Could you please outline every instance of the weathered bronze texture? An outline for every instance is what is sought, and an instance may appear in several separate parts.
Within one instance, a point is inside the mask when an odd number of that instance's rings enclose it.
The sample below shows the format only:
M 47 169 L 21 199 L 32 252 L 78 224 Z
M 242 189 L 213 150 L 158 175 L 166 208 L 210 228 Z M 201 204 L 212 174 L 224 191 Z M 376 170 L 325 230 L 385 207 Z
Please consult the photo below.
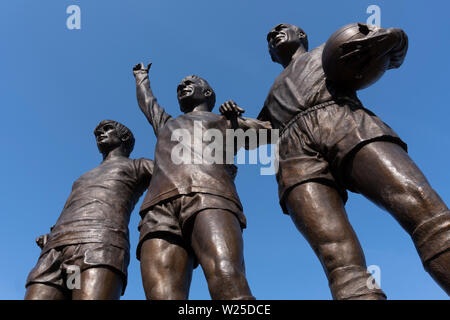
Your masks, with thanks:
M 139 198 L 148 187 L 153 171 L 153 162 L 147 158 L 133 159 L 128 158 L 134 146 L 134 138 L 130 130 L 116 121 L 104 120 L 96 128 L 94 132 L 98 148 L 103 156 L 103 161 L 99 166 L 84 174 L 74 182 L 71 193 L 56 223 L 51 229 L 50 233 L 40 237 L 35 241 L 42 249 L 38 262 L 29 275 L 26 284 L 27 289 L 25 299 L 119 299 L 126 287 L 129 258 L 129 235 L 128 226 L 130 215 Z M 68 283 L 72 271 L 71 267 L 76 267 L 80 271 L 79 288 L 74 280 L 72 289 Z
M 203 139 L 203 135 L 196 135 L 195 130 L 206 131 L 214 128 L 225 137 L 227 129 L 233 128 L 232 121 L 211 112 L 215 103 L 215 93 L 205 80 L 196 76 L 190 76 L 183 79 L 177 88 L 177 93 L 180 109 L 184 114 L 173 119 L 158 103 L 152 92 L 148 75 L 149 66 L 138 64 L 133 69 L 136 80 L 137 98 L 140 108 L 153 128 L 157 139 L 155 154 L 155 168 L 153 178 L 140 210 L 142 220 L 139 226 L 140 234 L 137 256 L 141 263 L 141 270 L 145 292 L 148 299 L 187 299 L 193 268 L 199 263 L 203 269 L 212 299 L 253 299 L 245 274 L 244 265 L 242 231 L 246 226 L 246 221 L 234 182 L 237 168 L 232 164 L 227 164 L 224 152 L 222 162 L 206 163 L 198 158 L 198 149 L 205 150 L 210 142 Z M 181 156 L 172 152 L 181 141 L 171 138 L 177 130 L 185 130 L 189 137 L 182 140 L 192 161 L 188 163 L 182 162 Z M 268 124 L 254 119 L 239 118 L 240 125 L 246 129 L 268 128 Z M 223 141 L 222 151 L 227 149 L 226 141 Z
M 322 63 L 325 44 L 309 51 L 306 33 L 301 28 L 288 24 L 279 24 L 270 31 L 267 36 L 269 51 L 273 61 L 282 65 L 284 69 L 275 80 L 258 118 L 263 121 L 270 121 L 273 128 L 280 129 L 278 180 L 280 204 L 285 214 L 289 214 L 298 229 L 308 241 L 322 263 L 334 299 L 386 299 L 385 293 L 381 289 L 367 284 L 372 282 L 366 268 L 365 257 L 355 233 L 348 220 L 344 205 L 347 199 L 347 189 L 362 194 L 392 215 L 412 238 L 425 268 L 446 292 L 450 293 L 450 215 L 447 207 L 406 152 L 406 145 L 393 130 L 370 111 L 364 108 L 358 98 L 355 89 L 372 83 L 384 69 L 365 74 L 364 65 L 359 61 L 385 60 L 388 68 L 398 68 L 404 60 L 408 45 L 407 36 L 402 30 L 376 28 L 376 32 L 368 33 L 366 37 L 357 37 L 337 45 L 341 40 L 331 43 L 339 53 L 327 52 L 335 58 L 326 60 L 347 64 L 349 73 L 367 75 L 364 83 L 338 83 L 326 77 Z
M 398 68 L 402 63 L 407 50 L 407 37 L 399 30 L 392 29 L 388 31 L 377 26 L 358 23 L 355 23 L 344 26 L 331 35 L 324 47 L 322 57 L 322 63 L 327 79 L 331 80 L 336 84 L 352 90 L 359 90 L 369 86 L 381 78 L 387 69 Z

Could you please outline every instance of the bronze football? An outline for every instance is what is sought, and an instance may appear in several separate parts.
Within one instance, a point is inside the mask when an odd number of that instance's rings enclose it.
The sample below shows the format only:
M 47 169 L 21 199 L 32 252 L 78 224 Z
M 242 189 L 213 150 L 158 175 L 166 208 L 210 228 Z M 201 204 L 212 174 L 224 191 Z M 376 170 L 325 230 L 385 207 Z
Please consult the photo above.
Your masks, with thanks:
M 322 62 L 324 71 L 328 79 L 332 80 L 337 86 L 353 90 L 358 90 L 366 88 L 377 81 L 384 73 L 387 70 L 390 60 L 388 55 L 377 58 L 362 54 L 362 56 L 351 61 L 339 59 L 347 53 L 341 46 L 344 42 L 370 37 L 374 32 L 374 28 L 361 23 L 353 23 L 344 26 L 337 30 L 326 42 L 322 55 Z

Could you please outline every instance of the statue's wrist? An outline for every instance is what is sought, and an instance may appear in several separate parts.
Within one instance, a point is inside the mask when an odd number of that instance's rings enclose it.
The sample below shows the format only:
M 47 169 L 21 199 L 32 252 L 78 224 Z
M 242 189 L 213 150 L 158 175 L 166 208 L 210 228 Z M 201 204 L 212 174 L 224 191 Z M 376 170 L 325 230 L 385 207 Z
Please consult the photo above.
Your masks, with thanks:
M 135 73 L 135 78 L 137 82 L 141 82 L 147 78 L 148 78 L 148 73 L 144 71 L 139 72 Z

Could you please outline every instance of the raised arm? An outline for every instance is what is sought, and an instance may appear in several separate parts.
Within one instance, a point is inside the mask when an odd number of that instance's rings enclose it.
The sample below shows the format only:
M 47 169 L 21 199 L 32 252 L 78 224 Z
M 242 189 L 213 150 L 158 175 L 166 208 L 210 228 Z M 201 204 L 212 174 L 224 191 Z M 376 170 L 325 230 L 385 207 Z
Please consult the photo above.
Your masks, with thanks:
M 248 139 L 246 139 L 245 144 L 245 149 L 251 149 L 256 148 L 264 144 L 270 144 L 272 139 L 273 130 L 269 121 L 262 121 L 257 119 L 245 117 L 240 116 L 246 111 L 240 107 L 233 101 L 229 100 L 220 106 L 219 111 L 230 121 L 231 125 L 234 129 L 242 129 L 245 133 L 249 130 L 255 130 L 256 144 L 249 143 Z M 265 130 L 267 135 L 266 134 L 266 139 L 261 139 L 262 135 L 260 134 L 259 130 Z M 251 134 L 246 136 L 251 137 Z
M 386 29 L 372 25 L 358 24 L 363 33 L 367 33 L 367 36 L 361 39 L 352 40 L 344 43 L 340 46 L 344 49 L 344 54 L 341 58 L 342 60 L 350 62 L 359 59 L 364 59 L 365 57 L 378 58 L 389 54 L 390 61 L 388 69 L 391 69 L 400 67 L 404 60 L 408 49 L 408 38 L 406 34 L 403 30 L 396 28 L 392 28 Z
M 160 130 L 171 117 L 158 103 L 152 92 L 149 79 L 148 72 L 151 66 L 151 62 L 146 68 L 142 63 L 140 63 L 133 67 L 133 73 L 135 77 L 136 81 L 136 90 L 137 100 L 140 108 L 153 128 L 156 136 L 158 136 Z

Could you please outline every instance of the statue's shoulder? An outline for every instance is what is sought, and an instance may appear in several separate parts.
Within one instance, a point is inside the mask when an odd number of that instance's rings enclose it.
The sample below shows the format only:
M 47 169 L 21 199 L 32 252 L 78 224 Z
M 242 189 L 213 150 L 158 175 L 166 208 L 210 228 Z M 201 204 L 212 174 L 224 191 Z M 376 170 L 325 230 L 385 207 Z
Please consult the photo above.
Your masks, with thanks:
M 154 161 L 148 158 L 142 157 L 140 158 L 132 159 L 130 159 L 136 163 L 150 164 L 153 165 L 154 163 Z
M 316 47 L 308 52 L 310 56 L 319 57 L 321 59 L 324 48 L 326 43 L 322 43 L 322 44 Z
M 154 166 L 154 161 L 148 158 L 140 157 L 142 158 L 132 159 L 132 160 L 139 173 L 141 173 L 141 170 L 143 170 L 147 173 L 153 174 Z

